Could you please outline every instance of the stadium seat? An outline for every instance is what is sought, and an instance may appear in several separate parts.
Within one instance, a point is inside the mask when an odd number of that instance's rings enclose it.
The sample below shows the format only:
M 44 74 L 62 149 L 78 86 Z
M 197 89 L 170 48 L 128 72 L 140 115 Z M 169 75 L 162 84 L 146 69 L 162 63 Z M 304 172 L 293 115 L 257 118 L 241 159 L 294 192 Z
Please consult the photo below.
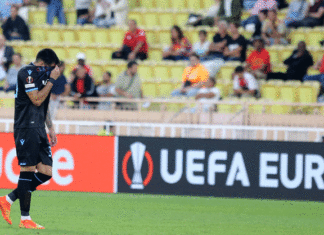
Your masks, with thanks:
M 231 81 L 232 79 L 232 75 L 234 71 L 236 66 L 240 65 L 240 63 L 236 62 L 228 62 L 224 64 L 221 68 L 219 72 L 219 75 L 217 77 L 221 78 L 223 80 Z
M 151 0 L 154 1 L 157 8 L 166 9 L 172 8 L 171 7 L 171 3 L 169 3 L 173 0 L 163 0 L 165 1 Z
M 281 62 L 280 59 L 279 54 L 280 56 L 281 52 L 279 48 L 277 47 L 269 47 L 268 49 L 270 56 L 270 60 L 271 64 L 277 64 Z
M 184 0 L 171 0 L 171 8 L 181 10 L 186 8 L 186 5 Z
M 152 60 L 157 61 L 161 61 L 163 58 L 163 53 L 161 49 L 151 48 L 150 48 L 148 52 L 149 56 L 149 59 Z
M 279 90 L 278 86 L 277 86 L 273 84 L 266 83 L 261 86 L 261 96 L 262 98 L 274 101 L 278 99 L 280 94 L 280 90 Z
M 175 81 L 180 81 L 182 79 L 182 75 L 185 68 L 185 66 L 171 66 L 170 71 L 170 78 L 174 80 Z
M 143 83 L 142 85 L 143 93 L 144 97 L 147 97 L 154 98 L 158 96 L 157 89 L 157 85 L 154 83 Z
M 185 26 L 186 23 L 189 17 L 189 16 L 188 12 L 180 12 L 176 13 L 174 17 L 175 17 L 175 24 L 179 25 L 180 26 Z
M 158 13 L 159 19 L 159 25 L 164 28 L 168 28 L 172 29 L 170 28 L 175 24 L 174 15 L 172 12 L 160 12 Z
M 75 32 L 74 30 L 73 30 L 66 29 L 62 31 L 62 36 L 63 42 L 72 43 L 73 43 L 77 42 Z
M 34 60 L 36 56 L 37 52 L 34 47 L 30 43 L 28 46 L 28 44 L 23 47 L 22 46 L 21 52 L 24 58 L 28 60 L 29 61 Z
M 76 60 L 76 55 L 80 52 L 85 52 L 81 49 L 80 45 L 76 44 L 72 44 L 74 45 L 69 45 L 71 46 L 67 47 L 68 59 L 70 59 L 76 61 L 77 59 Z
M 202 7 L 206 9 L 208 9 L 215 4 L 215 1 L 213 0 L 204 0 L 202 1 L 203 5 Z
M 87 46 L 86 48 L 85 46 L 84 52 L 86 55 L 87 60 L 88 62 L 93 61 L 93 62 L 98 60 L 99 58 L 98 48 L 99 49 L 97 46 Z
M 94 30 L 84 29 L 78 29 L 80 30 L 76 30 L 77 36 L 78 36 L 78 40 L 80 43 L 89 44 L 93 43 L 94 42 L 93 38 L 94 32 Z
M 155 27 L 160 24 L 159 23 L 158 14 L 155 12 L 148 12 L 144 14 L 143 13 L 144 22 L 146 27 Z
M 50 42 L 60 42 L 62 41 L 61 32 L 60 32 L 61 30 L 57 28 L 51 28 L 51 29 L 46 31 L 47 33 L 47 41 Z
M 159 43 L 159 39 L 157 35 L 158 33 L 156 31 L 152 30 L 147 30 L 145 31 L 148 44 L 151 45 Z
M 286 84 L 280 87 L 280 100 L 288 102 L 298 102 L 297 87 L 293 85 L 286 85 Z
M 41 42 L 45 42 L 46 40 L 46 30 L 45 30 L 41 28 L 32 28 L 31 33 L 31 40 L 34 41 Z
M 291 113 L 293 109 L 292 106 L 287 105 L 283 105 L 275 104 L 270 106 L 270 113 L 275 114 L 287 114 Z M 283 102 L 285 101 L 279 100 L 277 101 Z
M 118 45 L 122 46 L 121 45 L 122 43 L 124 38 L 125 30 L 120 28 L 114 28 L 110 30 L 109 31 L 110 44 L 111 43 Z
M 163 65 L 155 65 L 154 68 L 154 77 L 160 80 L 161 81 L 168 81 L 170 77 L 169 70 L 169 66 Z
M 306 32 L 304 28 L 300 28 L 297 30 L 295 30 L 290 33 L 289 38 L 290 36 L 291 42 L 292 44 L 297 45 L 299 41 L 307 41 L 307 36 Z
M 317 101 L 317 97 L 319 92 L 319 88 L 321 88 L 316 84 L 319 82 L 313 81 L 316 83 L 304 83 L 300 86 L 297 89 L 298 94 L 299 98 L 299 102 L 304 103 L 314 103 Z
M 109 43 L 109 31 L 106 29 L 96 29 L 95 33 L 93 35 L 94 42 L 100 44 L 105 44 Z
M 138 67 L 138 73 L 141 79 L 141 80 L 148 81 L 153 80 L 151 79 L 155 76 L 153 76 L 153 70 L 151 65 L 147 64 L 140 64 Z
M 29 20 L 30 24 L 35 25 L 42 25 L 46 24 L 46 9 L 40 8 L 31 8 L 29 12 Z
M 61 47 L 57 47 L 53 48 L 53 49 L 59 58 L 61 60 L 65 60 L 67 58 L 67 54 L 66 50 L 63 46 Z
M 320 43 L 319 42 L 323 40 L 323 30 L 320 28 L 317 28 L 313 29 L 308 29 L 306 30 L 307 40 L 306 42 L 308 46 L 320 47 Z
M 99 47 L 98 45 L 98 50 L 99 58 L 97 59 L 104 60 L 111 60 L 112 53 L 116 50 L 117 50 L 117 48 L 113 48 L 109 46 L 111 45 L 100 45 Z
M 64 9 L 74 9 L 75 5 L 75 1 L 73 0 L 65 0 L 63 1 Z
M 132 11 L 128 14 L 128 18 L 136 21 L 138 26 L 142 27 L 140 26 L 145 26 L 145 21 L 144 23 L 143 15 L 147 14 L 145 9 L 142 9 L 137 11 Z
M 199 0 L 187 0 L 187 8 L 193 10 L 201 9 L 202 7 L 201 1 Z
M 76 25 L 77 21 L 77 19 L 76 10 L 74 9 L 72 9 L 65 12 L 65 13 L 67 21 L 68 26 L 69 25 L 74 25 L 72 26 Z
M 150 9 L 155 8 L 155 1 L 153 0 L 141 0 L 141 6 L 145 8 Z
M 170 30 L 162 30 L 158 32 L 159 36 L 159 43 L 165 46 L 166 45 L 170 45 L 171 43 L 171 34 Z
M 173 90 L 175 89 L 176 85 L 174 83 L 168 82 L 162 82 L 158 83 L 158 85 L 159 97 L 164 98 L 168 98 L 170 97 Z

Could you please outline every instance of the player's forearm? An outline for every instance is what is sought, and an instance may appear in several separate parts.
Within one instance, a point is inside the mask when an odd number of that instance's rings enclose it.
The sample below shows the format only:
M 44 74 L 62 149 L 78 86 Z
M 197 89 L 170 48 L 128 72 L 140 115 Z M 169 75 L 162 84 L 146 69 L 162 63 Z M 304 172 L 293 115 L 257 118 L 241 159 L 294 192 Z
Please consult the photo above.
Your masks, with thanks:
M 133 51 L 136 55 L 138 53 L 140 49 L 143 45 L 144 43 L 143 42 L 139 42 L 134 49 L 135 50 Z
M 31 101 L 37 106 L 40 106 L 45 100 L 48 96 L 52 88 L 53 84 L 50 82 L 48 82 L 46 86 L 41 90 L 37 92 L 36 93 L 34 100 Z
M 48 129 L 50 129 L 54 126 L 53 125 L 49 109 L 48 110 L 46 117 L 45 123 Z

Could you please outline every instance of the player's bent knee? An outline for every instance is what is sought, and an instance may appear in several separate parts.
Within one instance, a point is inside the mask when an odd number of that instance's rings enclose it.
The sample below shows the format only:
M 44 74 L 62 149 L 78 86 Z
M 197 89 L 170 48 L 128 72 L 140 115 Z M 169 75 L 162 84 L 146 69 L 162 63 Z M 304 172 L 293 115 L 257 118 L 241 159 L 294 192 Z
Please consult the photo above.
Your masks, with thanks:
M 37 171 L 45 175 L 52 177 L 52 166 L 44 165 L 43 163 L 39 163 L 37 166 Z

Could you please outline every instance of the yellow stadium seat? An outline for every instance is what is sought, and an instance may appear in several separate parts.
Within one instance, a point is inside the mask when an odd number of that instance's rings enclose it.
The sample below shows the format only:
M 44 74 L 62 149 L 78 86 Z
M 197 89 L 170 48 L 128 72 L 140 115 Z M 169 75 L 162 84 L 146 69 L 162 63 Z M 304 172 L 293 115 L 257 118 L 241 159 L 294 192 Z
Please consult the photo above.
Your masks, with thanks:
M 87 47 L 84 49 L 84 53 L 86 54 L 87 61 L 93 61 L 93 62 L 99 59 L 98 47 Z
M 46 24 L 46 10 L 42 8 L 32 8 L 29 12 L 29 20 L 32 25 L 42 25 Z
M 157 27 L 155 26 L 159 25 L 158 18 L 158 14 L 155 12 L 147 12 L 143 14 L 144 22 L 146 27 Z
M 176 81 L 176 80 L 180 80 L 182 79 L 182 75 L 185 68 L 184 66 L 171 66 L 170 73 L 170 78 Z
M 23 57 L 29 61 L 32 60 L 34 60 L 36 56 L 37 52 L 33 46 L 29 44 L 28 46 L 28 44 L 26 45 L 23 47 L 22 46 L 21 52 Z
M 162 30 L 164 31 L 159 31 L 159 43 L 165 45 L 170 45 L 171 43 L 171 35 L 170 30 Z
M 63 2 L 64 6 L 64 9 L 74 9 L 75 5 L 75 1 L 73 0 L 64 0 Z
M 138 73 L 141 79 L 141 80 L 145 80 L 150 81 L 154 77 L 153 75 L 153 71 L 152 66 L 145 64 L 146 65 L 143 64 L 139 65 L 138 69 Z
M 300 30 L 293 31 L 289 36 L 291 40 L 291 43 L 295 45 L 297 45 L 299 41 L 306 41 L 307 37 L 307 35 L 304 29 L 298 29 Z
M 47 33 L 47 41 L 50 42 L 61 42 L 62 40 L 61 34 L 59 30 L 57 29 L 53 29 L 53 28 L 51 29 L 46 31 Z
M 46 40 L 46 30 L 45 30 L 41 28 L 32 28 L 31 33 L 31 37 L 32 41 L 43 42 L 47 41 Z
M 80 43 L 89 44 L 93 43 L 94 42 L 93 37 L 94 31 L 92 30 L 80 29 L 82 30 L 77 30 L 76 32 L 78 36 L 78 40 Z
M 69 25 L 76 25 L 77 21 L 77 19 L 76 10 L 74 9 L 70 10 L 65 12 L 67 23 Z
M 121 29 L 112 29 L 109 31 L 110 43 L 112 43 L 118 45 L 122 45 L 123 40 L 124 38 L 125 30 Z
M 76 56 L 79 52 L 84 52 L 83 49 L 81 49 L 79 45 L 75 45 L 67 47 L 68 59 L 70 59 L 74 61 L 78 60 L 77 59 Z
M 169 71 L 169 66 L 161 65 L 158 65 L 154 66 L 154 76 L 162 81 L 166 81 L 169 80 L 170 76 Z
M 273 101 L 278 99 L 280 94 L 278 86 L 272 84 L 266 83 L 268 84 L 263 84 L 261 87 L 261 97 L 265 99 L 272 100 L 274 100 Z
M 146 30 L 146 37 L 149 45 L 151 45 L 155 44 L 159 42 L 159 40 L 157 36 L 157 32 L 152 30 Z
M 270 108 L 270 113 L 275 114 L 288 114 L 292 112 L 293 108 L 293 107 L 288 105 L 284 105 L 274 104 L 276 105 L 271 105 Z M 285 101 L 280 101 L 283 102 Z
M 233 63 L 227 63 L 222 67 L 221 67 L 219 76 L 218 77 L 228 81 L 231 81 L 232 79 L 232 75 L 235 69 L 235 68 L 237 65 Z
M 63 30 L 62 32 L 62 36 L 63 42 L 69 43 L 73 43 L 77 42 L 75 32 L 74 30 Z
M 323 40 L 323 30 L 319 29 L 309 29 L 305 32 L 307 32 L 307 42 L 306 40 L 307 46 L 312 46 L 319 47 L 320 45 L 320 43 L 319 42 Z
M 158 49 L 150 48 L 148 52 L 149 56 L 149 59 L 156 61 L 161 61 L 162 59 L 163 53 L 161 49 Z
M 60 60 L 65 60 L 67 58 L 67 54 L 65 48 L 63 47 L 58 47 L 54 48 L 55 53 L 56 53 Z
M 155 8 L 155 0 L 141 0 L 141 6 L 147 9 Z
M 158 83 L 159 98 L 160 97 L 165 98 L 170 97 L 172 92 L 175 88 L 175 84 L 170 82 L 160 82 L 162 83 Z
M 185 3 L 185 1 L 183 0 L 171 0 L 171 8 L 181 10 L 186 8 Z
M 201 9 L 203 7 L 201 1 L 199 0 L 187 0 L 187 8 L 190 9 L 194 10 Z
M 107 71 L 111 72 L 112 76 L 112 82 L 116 83 L 114 82 L 116 82 L 118 77 L 120 74 L 119 68 L 114 65 L 104 65 L 103 67 L 103 71 Z
M 112 53 L 116 50 L 117 50 L 117 48 L 113 48 L 106 46 L 103 45 L 98 48 L 99 58 L 97 59 L 104 60 L 111 60 Z
M 269 51 L 271 64 L 276 64 L 281 62 L 279 57 L 279 53 L 280 53 L 277 48 L 269 48 L 268 51 Z
M 303 84 L 303 85 L 297 88 L 299 97 L 299 102 L 304 103 L 315 103 L 317 101 L 317 97 L 318 93 L 319 90 L 315 87 L 311 85 Z
M 175 23 L 180 26 L 184 26 L 188 20 L 189 16 L 190 15 L 186 12 L 178 12 L 180 13 L 176 13 L 175 16 Z
M 95 33 L 93 35 L 94 42 L 100 44 L 105 44 L 109 43 L 109 31 L 106 29 L 96 29 Z
M 203 5 L 203 8 L 207 8 L 208 9 L 215 4 L 215 1 L 213 0 L 204 0 L 202 1 Z
M 155 0 L 156 4 L 157 9 L 158 8 L 167 9 L 171 8 L 171 1 L 173 0 L 165 0 L 161 1 Z
M 162 12 L 158 13 L 160 26 L 166 28 L 170 28 L 170 30 L 172 26 L 175 25 L 174 14 L 171 12 Z
M 128 14 L 128 18 L 131 20 L 134 20 L 138 23 L 136 24 L 140 26 L 145 26 L 145 22 L 144 21 L 143 16 L 146 12 L 137 11 L 133 11 Z
M 100 82 L 102 80 L 102 76 L 104 71 L 103 70 L 103 66 L 99 64 L 91 64 L 91 66 L 93 73 L 93 78 L 94 78 L 96 82 Z
M 285 85 L 284 85 L 280 87 L 280 100 L 290 102 L 297 102 L 298 100 L 297 90 L 295 86 Z
M 157 93 L 157 87 L 155 83 L 143 83 L 142 85 L 143 93 L 144 97 L 151 97 L 153 98 L 158 96 Z

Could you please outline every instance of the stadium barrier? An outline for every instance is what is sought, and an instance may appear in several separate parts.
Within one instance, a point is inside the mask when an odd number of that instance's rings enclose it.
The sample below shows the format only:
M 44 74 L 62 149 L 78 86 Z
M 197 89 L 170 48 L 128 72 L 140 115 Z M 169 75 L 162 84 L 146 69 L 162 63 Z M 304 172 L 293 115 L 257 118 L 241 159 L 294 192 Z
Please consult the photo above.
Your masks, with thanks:
M 53 176 L 50 182 L 39 187 L 40 190 L 63 191 L 96 192 L 110 193 L 114 192 L 114 159 L 115 139 L 111 137 L 89 136 L 81 135 L 58 135 L 58 145 L 52 148 L 53 170 Z M 15 188 L 19 177 L 19 169 L 13 135 L 12 133 L 0 133 L 0 187 L 6 189 L 11 189 Z
M 323 201 L 324 182 L 323 178 L 324 170 L 323 146 L 319 143 L 296 143 L 260 141 L 206 140 L 197 139 L 118 137 L 118 170 L 117 174 L 118 180 L 118 192 L 130 193 L 168 194 L 225 197 L 256 198 L 296 200 L 310 200 Z

